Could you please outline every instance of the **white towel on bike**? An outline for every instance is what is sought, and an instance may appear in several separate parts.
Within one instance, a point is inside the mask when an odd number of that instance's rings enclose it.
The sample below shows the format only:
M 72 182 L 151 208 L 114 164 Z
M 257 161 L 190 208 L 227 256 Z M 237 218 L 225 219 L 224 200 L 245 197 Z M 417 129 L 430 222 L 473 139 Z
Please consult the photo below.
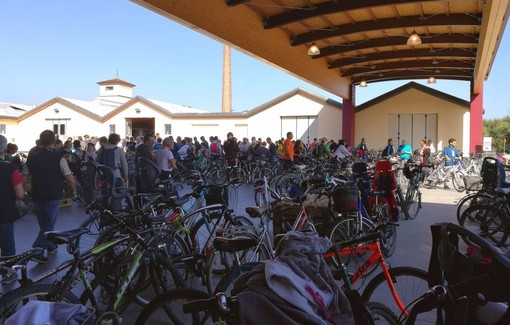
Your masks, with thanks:
M 296 232 L 288 232 L 280 242 L 276 251 L 277 258 L 266 263 L 265 268 L 266 283 L 271 290 L 281 298 L 297 308 L 332 322 L 340 315 L 350 315 L 350 305 L 346 297 L 340 290 L 322 256 L 331 246 L 329 238 L 322 238 L 314 233 Z

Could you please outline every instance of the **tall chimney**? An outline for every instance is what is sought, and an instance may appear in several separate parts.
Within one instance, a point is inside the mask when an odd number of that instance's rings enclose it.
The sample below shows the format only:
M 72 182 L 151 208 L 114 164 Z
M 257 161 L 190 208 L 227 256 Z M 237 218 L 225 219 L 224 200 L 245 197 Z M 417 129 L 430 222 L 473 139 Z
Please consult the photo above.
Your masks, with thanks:
M 228 45 L 224 45 L 223 54 L 223 73 L 222 96 L 222 112 L 232 112 L 232 95 L 231 72 L 231 50 Z

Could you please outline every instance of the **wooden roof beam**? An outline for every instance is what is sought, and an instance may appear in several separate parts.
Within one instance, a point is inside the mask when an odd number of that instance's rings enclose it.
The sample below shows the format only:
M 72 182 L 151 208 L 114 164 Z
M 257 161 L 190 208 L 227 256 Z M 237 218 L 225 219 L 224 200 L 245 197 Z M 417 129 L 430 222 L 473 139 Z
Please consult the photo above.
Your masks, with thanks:
M 471 51 L 464 49 L 455 49 L 444 48 L 435 50 L 427 49 L 406 50 L 394 51 L 389 51 L 343 58 L 332 61 L 328 64 L 328 68 L 331 69 L 355 64 L 368 63 L 381 60 L 398 59 L 412 57 L 428 58 L 437 57 L 452 57 L 470 59 L 474 59 L 476 55 L 476 51 Z
M 419 16 L 413 16 L 403 17 L 399 19 L 390 18 L 386 19 L 381 19 L 377 21 L 365 21 L 354 24 L 335 25 L 332 29 L 320 30 L 316 30 L 294 36 L 291 40 L 291 45 L 295 46 L 313 42 L 320 40 L 344 35 L 353 34 L 379 30 L 384 30 L 402 28 L 412 28 L 424 26 L 444 26 L 448 25 L 467 26 L 479 26 L 481 21 L 481 16 L 474 16 L 463 14 L 457 14 L 453 15 L 436 15 L 424 20 Z
M 310 8 L 306 7 L 295 9 L 279 14 L 267 17 L 264 23 L 264 29 L 270 29 L 282 26 L 306 19 L 349 11 L 376 7 L 410 3 L 416 3 L 416 0 L 387 0 L 383 1 L 377 0 L 359 0 L 355 1 L 330 1 L 316 4 L 315 7 Z
M 334 45 L 322 48 L 320 48 L 320 54 L 313 56 L 312 59 L 316 59 L 326 57 L 331 55 L 344 53 L 364 49 L 369 49 L 379 47 L 403 45 L 406 45 L 407 36 L 392 36 L 385 38 L 380 38 L 344 44 Z M 425 36 L 421 36 L 422 44 L 478 44 L 478 35 L 454 34 L 449 35 L 447 34 L 437 34 L 439 35 Z

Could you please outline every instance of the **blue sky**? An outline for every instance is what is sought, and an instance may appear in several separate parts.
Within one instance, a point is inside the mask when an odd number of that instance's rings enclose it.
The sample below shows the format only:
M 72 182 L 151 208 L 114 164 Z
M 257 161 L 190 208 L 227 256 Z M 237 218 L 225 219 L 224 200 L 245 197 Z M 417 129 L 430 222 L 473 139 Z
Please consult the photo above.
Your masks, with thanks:
M 99 95 L 98 81 L 114 78 L 118 69 L 120 78 L 135 84 L 134 94 L 150 98 L 212 111 L 221 111 L 222 53 L 223 44 L 126 0 L 89 0 L 85 1 L 53 0 L 42 1 L 24 0 L 9 1 L 3 0 L 0 4 L 0 101 L 34 105 L 38 105 L 54 97 L 67 97 L 85 100 L 91 100 Z M 241 111 L 251 109 L 297 87 L 302 87 L 339 101 L 338 97 L 253 58 L 233 50 L 232 55 L 232 77 L 233 111 Z M 501 117 L 510 114 L 510 97 L 506 80 L 510 74 L 510 65 L 507 61 L 510 56 L 510 33 L 508 26 L 488 79 L 484 85 L 484 98 L 485 118 Z M 357 104 L 361 104 L 409 81 L 370 84 L 367 88 L 357 88 Z M 439 80 L 433 88 L 469 101 L 469 82 Z M 417 81 L 426 85 L 426 80 Z

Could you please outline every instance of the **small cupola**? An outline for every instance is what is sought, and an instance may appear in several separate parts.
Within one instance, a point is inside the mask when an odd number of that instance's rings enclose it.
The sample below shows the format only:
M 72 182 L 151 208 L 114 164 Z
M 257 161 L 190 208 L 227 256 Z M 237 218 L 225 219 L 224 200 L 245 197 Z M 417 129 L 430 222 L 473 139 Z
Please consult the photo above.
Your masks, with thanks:
M 100 92 L 99 97 L 110 97 L 117 96 L 133 98 L 133 89 L 135 85 L 123 80 L 117 77 L 114 79 L 102 81 L 97 83 L 100 87 Z

